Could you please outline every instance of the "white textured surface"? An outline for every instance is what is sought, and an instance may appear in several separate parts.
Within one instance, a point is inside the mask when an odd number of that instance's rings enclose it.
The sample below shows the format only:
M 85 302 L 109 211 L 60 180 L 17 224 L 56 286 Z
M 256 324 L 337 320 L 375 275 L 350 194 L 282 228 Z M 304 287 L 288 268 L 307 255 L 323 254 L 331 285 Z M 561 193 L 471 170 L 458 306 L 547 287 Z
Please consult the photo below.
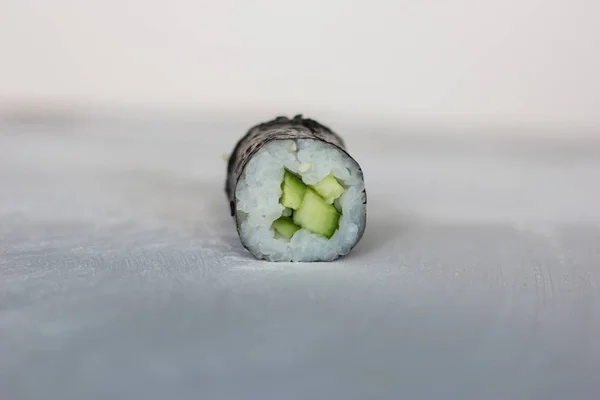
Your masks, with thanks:
M 239 245 L 223 191 L 225 166 L 221 158 L 246 127 L 221 124 L 152 124 L 98 120 L 79 122 L 72 126 L 49 125 L 33 126 L 0 125 L 0 398 L 4 400 L 31 399 L 366 399 L 596 399 L 600 389 L 597 379 L 600 368 L 600 155 L 598 143 L 478 139 L 474 141 L 359 136 L 341 129 L 350 150 L 364 169 L 369 201 L 369 219 L 364 239 L 350 255 L 337 263 L 273 264 L 251 260 Z

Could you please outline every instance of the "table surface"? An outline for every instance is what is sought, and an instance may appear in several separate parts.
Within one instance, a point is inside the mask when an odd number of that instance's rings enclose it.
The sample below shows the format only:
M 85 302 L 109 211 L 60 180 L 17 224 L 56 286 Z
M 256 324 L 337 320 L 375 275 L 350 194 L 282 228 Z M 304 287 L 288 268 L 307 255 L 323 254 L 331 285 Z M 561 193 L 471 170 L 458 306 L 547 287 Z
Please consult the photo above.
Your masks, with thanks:
M 593 140 L 519 137 L 518 131 L 505 137 L 401 134 L 391 128 L 381 132 L 349 128 L 343 132 L 350 152 L 363 166 L 369 198 L 367 232 L 352 254 L 333 263 L 270 263 L 254 260 L 239 244 L 224 193 L 225 163 L 222 158 L 247 127 L 226 123 L 153 121 L 92 118 L 66 122 L 24 123 L 0 121 L 0 398 L 4 400 L 31 399 L 297 399 L 596 399 L 600 386 L 600 142 Z

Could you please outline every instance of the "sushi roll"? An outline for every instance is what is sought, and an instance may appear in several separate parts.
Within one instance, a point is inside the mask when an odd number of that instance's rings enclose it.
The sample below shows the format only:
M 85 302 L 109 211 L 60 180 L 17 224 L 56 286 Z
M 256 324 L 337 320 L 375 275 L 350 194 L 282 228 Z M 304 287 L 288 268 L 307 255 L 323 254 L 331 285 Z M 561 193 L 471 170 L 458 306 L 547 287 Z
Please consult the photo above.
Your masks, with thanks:
M 293 118 L 281 117 L 254 126 L 238 141 L 228 162 L 227 177 L 225 189 L 241 243 L 256 258 L 271 261 L 295 261 L 300 262 L 331 261 L 350 252 L 362 237 L 366 224 L 366 193 L 362 171 L 359 164 L 347 153 L 343 139 L 327 127 L 313 120 L 298 115 Z

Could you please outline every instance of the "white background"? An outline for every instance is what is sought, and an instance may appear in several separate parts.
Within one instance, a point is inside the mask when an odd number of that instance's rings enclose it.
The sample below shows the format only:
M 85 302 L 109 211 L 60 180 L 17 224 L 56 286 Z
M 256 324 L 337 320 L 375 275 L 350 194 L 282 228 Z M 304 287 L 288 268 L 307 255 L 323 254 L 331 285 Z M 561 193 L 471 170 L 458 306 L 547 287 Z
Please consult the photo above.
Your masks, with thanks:
M 600 3 L 592 0 L 518 0 L 380 1 L 306 0 L 299 2 L 268 0 L 255 1 L 159 0 L 4 0 L 0 1 L 0 107 L 7 109 L 24 106 L 90 106 L 115 109 L 241 113 L 294 113 L 298 111 L 317 116 L 339 114 L 370 118 L 507 122 L 594 127 L 600 126 L 600 43 Z

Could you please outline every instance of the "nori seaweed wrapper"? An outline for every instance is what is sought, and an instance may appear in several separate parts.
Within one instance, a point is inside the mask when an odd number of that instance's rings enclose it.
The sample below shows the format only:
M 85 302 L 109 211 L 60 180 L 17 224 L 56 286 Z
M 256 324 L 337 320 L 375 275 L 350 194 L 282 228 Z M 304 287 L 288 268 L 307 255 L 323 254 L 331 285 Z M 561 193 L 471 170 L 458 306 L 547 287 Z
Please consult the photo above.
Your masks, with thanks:
M 250 159 L 264 146 L 268 143 L 275 140 L 295 139 L 312 139 L 328 143 L 336 147 L 354 160 L 345 149 L 345 144 L 342 138 L 329 128 L 314 120 L 305 118 L 301 115 L 297 115 L 292 119 L 281 116 L 270 121 L 261 123 L 252 127 L 237 143 L 229 160 L 225 190 L 229 201 L 231 216 L 236 216 L 236 205 L 235 190 L 239 179 Z M 363 192 L 364 203 L 366 204 L 366 191 Z M 362 231 L 357 239 L 359 241 L 363 233 Z

